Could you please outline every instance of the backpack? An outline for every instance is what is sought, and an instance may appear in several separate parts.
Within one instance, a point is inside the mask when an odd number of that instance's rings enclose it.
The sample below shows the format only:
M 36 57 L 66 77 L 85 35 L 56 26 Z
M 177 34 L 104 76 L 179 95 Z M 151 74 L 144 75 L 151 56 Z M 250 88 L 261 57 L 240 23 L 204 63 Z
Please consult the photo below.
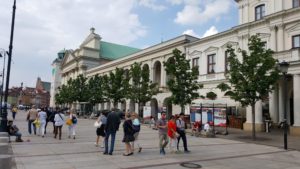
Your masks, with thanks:
M 140 125 L 132 125 L 132 126 L 134 133 L 141 131 L 140 130 Z
M 72 116 L 72 122 L 73 124 L 77 124 L 77 118 L 74 116 Z

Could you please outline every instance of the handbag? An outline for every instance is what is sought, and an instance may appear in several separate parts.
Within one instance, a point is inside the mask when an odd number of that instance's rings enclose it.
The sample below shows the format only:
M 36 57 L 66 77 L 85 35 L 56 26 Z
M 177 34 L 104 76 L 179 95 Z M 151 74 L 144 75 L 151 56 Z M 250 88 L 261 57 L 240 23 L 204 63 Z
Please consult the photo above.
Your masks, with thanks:
M 70 125 L 69 126 L 73 124 L 72 119 L 71 120 L 70 118 L 66 120 L 66 125 Z
M 37 119 L 33 121 L 33 123 L 38 129 L 40 127 L 40 123 L 39 119 Z
M 102 124 L 102 122 L 95 121 L 94 126 L 94 127 L 99 128 L 100 128 L 100 127 Z

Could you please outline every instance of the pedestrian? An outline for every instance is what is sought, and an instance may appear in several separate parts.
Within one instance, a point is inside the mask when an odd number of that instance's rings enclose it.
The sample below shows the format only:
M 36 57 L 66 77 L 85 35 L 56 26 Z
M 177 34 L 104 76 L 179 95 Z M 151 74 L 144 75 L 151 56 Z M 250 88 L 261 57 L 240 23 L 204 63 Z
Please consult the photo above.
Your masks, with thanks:
M 152 130 L 155 126 L 155 121 L 153 116 L 151 115 L 150 117 L 149 126 Z
M 47 132 L 47 127 L 49 122 L 51 122 L 53 127 L 53 135 L 54 133 L 55 125 L 54 124 L 55 122 L 54 121 L 55 111 L 53 109 L 45 108 L 45 110 L 47 114 L 47 118 L 45 128 L 45 135 Z
M 181 112 L 178 119 L 176 121 L 177 131 L 179 135 L 178 139 L 176 140 L 178 141 L 177 144 L 177 149 L 179 152 L 179 146 L 180 140 L 182 137 L 183 142 L 184 150 L 185 153 L 189 153 L 190 152 L 187 147 L 187 143 L 186 136 L 185 128 L 184 113 Z
M 113 154 L 115 140 L 116 132 L 118 131 L 120 122 L 120 118 L 119 114 L 116 113 L 114 107 L 111 112 L 108 114 L 107 119 L 107 123 L 105 127 L 105 134 L 106 132 L 105 141 L 105 150 L 103 154 L 106 155 L 108 154 L 111 155 Z M 111 136 L 111 140 L 110 149 L 109 151 L 108 142 L 110 135 Z
M 18 111 L 17 107 L 15 106 L 13 106 L 12 111 L 12 115 L 14 121 L 16 116 L 16 115 Z
M 159 132 L 159 140 L 160 154 L 165 155 L 165 147 L 167 146 L 168 142 L 167 130 L 167 126 L 166 113 L 164 112 L 161 113 L 161 117 L 157 122 L 157 128 Z
M 131 115 L 132 125 L 134 132 L 134 141 L 132 143 L 132 150 L 134 153 L 134 145 L 136 144 L 138 147 L 138 152 L 139 154 L 142 150 L 142 147 L 140 145 L 139 139 L 138 139 L 140 131 L 141 126 L 140 123 L 138 116 L 138 114 L 134 112 L 132 112 Z
M 31 135 L 32 133 L 32 127 L 35 135 L 36 135 L 36 128 L 35 124 L 32 123 L 37 119 L 38 113 L 38 112 L 35 105 L 32 106 L 32 107 L 27 113 L 28 129 L 29 134 Z
M 130 142 L 133 142 L 134 140 L 134 133 L 132 121 L 130 117 L 130 113 L 125 113 L 125 120 L 123 124 L 123 128 L 124 134 L 122 142 L 124 142 L 125 143 L 126 151 L 127 152 L 123 153 L 123 156 L 128 156 L 133 155 L 133 150 L 130 144 Z
M 22 137 L 21 139 L 22 135 L 21 132 L 20 132 L 18 127 L 17 126 L 13 124 L 13 120 L 8 120 L 7 128 L 8 130 L 8 134 L 12 136 L 16 136 L 16 142 L 23 142 Z
M 41 111 L 38 112 L 38 117 L 40 122 L 39 131 L 38 129 L 39 133 L 38 131 L 39 134 L 37 135 L 41 135 L 43 138 L 45 134 L 45 128 L 47 116 L 47 113 L 45 112 L 45 108 L 42 108 Z
M 62 130 L 63 125 L 65 121 L 65 117 L 62 111 L 59 109 L 55 115 L 54 119 L 55 123 L 55 133 L 54 137 L 56 140 L 57 136 L 58 134 L 59 136 L 59 140 L 61 140 Z
M 97 135 L 95 146 L 97 147 L 99 146 L 99 142 L 101 142 L 101 148 L 104 148 L 105 142 L 105 138 L 106 134 L 105 132 L 105 128 L 107 121 L 107 113 L 109 112 L 103 111 L 102 111 L 101 115 L 98 117 L 97 122 L 97 123 L 101 124 L 97 127 L 96 131 L 96 135 Z
M 169 148 L 171 152 L 172 153 L 178 152 L 174 149 L 176 149 L 177 143 L 177 138 L 179 135 L 176 131 L 176 123 L 175 116 L 172 115 L 170 118 L 170 120 L 168 122 L 168 135 L 170 139 Z
M 68 111 L 68 120 L 72 121 L 71 122 L 69 126 L 68 127 L 68 137 L 70 140 L 72 134 L 72 138 L 75 139 L 76 139 L 76 133 L 77 117 L 75 113 L 74 115 L 74 110 L 70 110 L 72 111 Z

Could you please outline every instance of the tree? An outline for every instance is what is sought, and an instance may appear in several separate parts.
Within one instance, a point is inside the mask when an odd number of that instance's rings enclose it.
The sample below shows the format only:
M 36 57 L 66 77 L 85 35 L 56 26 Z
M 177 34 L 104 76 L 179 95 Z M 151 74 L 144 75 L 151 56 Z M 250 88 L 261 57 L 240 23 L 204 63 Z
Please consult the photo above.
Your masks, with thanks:
M 106 95 L 108 100 L 112 100 L 115 108 L 117 107 L 117 103 L 122 101 L 122 100 L 126 98 L 128 90 L 127 88 L 129 81 L 129 79 L 126 79 L 124 75 L 125 73 L 124 69 L 117 68 L 116 67 L 115 72 L 110 72 L 109 76 L 104 76 L 104 87 L 106 91 Z
M 106 99 L 104 93 L 105 93 L 104 89 L 104 82 L 102 77 L 98 75 L 94 75 L 96 76 L 91 77 L 88 82 L 88 92 L 89 90 L 88 97 L 88 101 L 93 105 L 95 105 L 97 103 L 102 103 L 106 101 Z
M 88 92 L 89 94 L 89 90 L 87 84 L 87 78 L 80 74 L 77 78 L 73 80 L 70 86 L 70 90 L 74 93 L 72 93 L 73 97 L 72 101 L 84 102 L 88 101 L 89 97 Z
M 183 54 L 179 49 L 174 49 L 172 53 L 174 55 L 173 56 L 169 58 L 167 62 L 164 62 L 165 69 L 167 74 L 170 78 L 168 82 L 167 81 L 167 85 L 172 94 L 170 98 L 171 102 L 177 105 L 181 105 L 181 111 L 184 112 L 184 106 L 188 104 L 191 104 L 192 100 L 198 98 L 199 96 L 198 90 L 204 86 L 200 84 L 197 81 L 199 73 L 198 68 L 199 67 L 196 67 L 190 68 L 190 60 L 186 60 L 184 52 Z
M 56 105 L 57 104 L 70 104 L 74 102 L 75 100 L 74 96 L 74 92 L 72 88 L 73 81 L 72 78 L 68 80 L 67 85 L 62 85 L 62 86 L 58 88 L 58 93 L 56 93 L 55 98 Z
M 132 100 L 136 103 L 138 103 L 138 108 L 139 116 L 142 117 L 141 105 L 145 105 L 147 103 L 146 102 L 150 101 L 153 95 L 155 95 L 159 92 L 157 83 L 153 83 L 150 80 L 149 66 L 145 66 L 142 68 L 140 63 L 135 62 L 131 67 L 129 74 L 130 78 L 132 79 L 132 83 L 129 88 L 128 97 L 128 98 Z
M 264 44 L 259 37 L 255 35 L 250 37 L 248 45 L 249 53 L 245 50 L 239 50 L 242 56 L 242 61 L 240 61 L 235 53 L 234 49 L 230 45 L 227 50 L 229 54 L 228 60 L 230 64 L 230 69 L 228 70 L 227 79 L 230 85 L 223 83 L 219 84 L 218 87 L 221 91 L 226 92 L 225 95 L 229 95 L 231 99 L 241 103 L 242 106 L 251 106 L 252 110 L 252 139 L 255 140 L 256 139 L 255 132 L 255 105 L 257 101 L 261 100 L 271 92 L 274 88 L 275 84 L 279 78 L 279 71 L 276 66 L 277 62 L 272 56 L 273 52 L 272 50 L 264 48 Z

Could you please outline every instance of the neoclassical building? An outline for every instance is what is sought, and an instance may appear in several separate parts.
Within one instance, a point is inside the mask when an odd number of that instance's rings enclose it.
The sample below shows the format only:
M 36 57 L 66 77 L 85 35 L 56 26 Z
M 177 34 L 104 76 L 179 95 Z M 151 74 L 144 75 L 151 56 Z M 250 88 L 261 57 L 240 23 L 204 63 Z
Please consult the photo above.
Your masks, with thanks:
M 210 91 L 216 92 L 217 96 L 216 101 L 225 103 L 230 107 L 235 107 L 238 113 L 245 112 L 245 117 L 244 130 L 251 130 L 251 108 L 245 110 L 241 109 L 239 104 L 227 97 L 215 87 L 220 83 L 226 81 L 225 76 L 227 68 L 227 59 L 226 48 L 228 44 L 232 45 L 236 50 L 240 48 L 247 50 L 248 38 L 252 35 L 259 35 L 261 39 L 265 42 L 267 48 L 270 48 L 275 51 L 274 57 L 280 61 L 284 60 L 290 63 L 288 71 L 288 94 L 287 98 L 283 98 L 284 95 L 282 86 L 283 80 L 278 81 L 276 89 L 271 93 L 267 99 L 256 104 L 256 129 L 263 131 L 264 115 L 267 112 L 275 124 L 282 122 L 284 109 L 283 102 L 287 102 L 288 123 L 290 126 L 290 134 L 295 135 L 300 135 L 300 46 L 300 0 L 234 0 L 238 4 L 239 16 L 239 25 L 236 26 L 226 31 L 201 39 L 187 35 L 180 36 L 142 50 L 138 50 L 133 48 L 123 46 L 126 50 L 119 50 L 121 54 L 117 57 L 112 57 L 114 53 L 107 53 L 106 57 L 101 57 L 101 44 L 105 44 L 97 34 L 92 29 L 90 34 L 80 46 L 80 48 L 74 51 L 70 50 L 66 52 L 60 67 L 61 71 L 61 84 L 64 84 L 71 77 L 75 77 L 79 74 L 83 74 L 88 77 L 98 74 L 103 75 L 113 71 L 117 67 L 127 69 L 135 62 L 139 62 L 148 67 L 150 71 L 151 80 L 158 83 L 160 88 L 163 92 L 155 96 L 147 105 L 151 107 L 152 114 L 155 115 L 163 108 L 167 109 L 169 113 L 176 114 L 180 111 L 179 107 L 175 105 L 168 105 L 167 99 L 170 95 L 166 87 L 167 76 L 162 63 L 170 58 L 172 50 L 176 48 L 185 53 L 187 58 L 191 60 L 191 66 L 199 66 L 199 83 L 204 83 L 204 88 L 199 90 L 199 94 L 204 94 Z M 124 109 L 137 110 L 137 105 L 126 99 L 126 102 L 118 104 L 119 108 Z M 105 109 L 110 108 L 111 103 L 99 104 L 98 109 Z M 202 99 L 196 99 L 196 104 L 202 103 Z M 186 114 L 190 113 L 189 106 L 186 106 Z

